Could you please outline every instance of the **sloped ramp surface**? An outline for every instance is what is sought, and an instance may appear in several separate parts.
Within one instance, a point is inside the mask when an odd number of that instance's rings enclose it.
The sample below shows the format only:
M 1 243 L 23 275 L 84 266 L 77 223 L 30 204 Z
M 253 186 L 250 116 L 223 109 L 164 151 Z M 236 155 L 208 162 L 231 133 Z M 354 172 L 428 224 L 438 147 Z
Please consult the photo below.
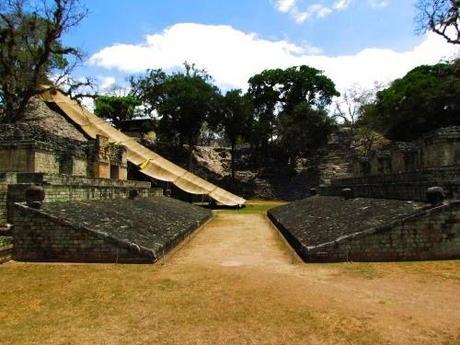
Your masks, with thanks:
M 15 204 L 19 219 L 14 230 L 15 241 L 14 258 L 20 261 L 100 262 L 151 263 L 157 261 L 173 249 L 201 225 L 212 217 L 212 211 L 171 198 L 161 197 L 133 199 L 117 199 L 94 201 L 77 201 L 54 203 L 45 203 L 41 209 L 32 209 L 23 204 Z M 30 229 L 32 222 L 34 227 Z
M 41 96 L 45 101 L 54 103 L 88 135 L 94 139 L 98 135 L 102 135 L 109 138 L 110 142 L 125 146 L 127 150 L 127 160 L 139 167 L 141 172 L 150 177 L 163 181 L 172 183 L 183 191 L 197 195 L 207 195 L 218 202 L 228 206 L 236 206 L 245 204 L 246 200 L 222 189 L 193 174 L 169 161 L 140 144 L 134 139 L 124 134 L 110 125 L 110 124 L 83 108 L 79 104 L 63 94 L 59 92 L 46 92 Z

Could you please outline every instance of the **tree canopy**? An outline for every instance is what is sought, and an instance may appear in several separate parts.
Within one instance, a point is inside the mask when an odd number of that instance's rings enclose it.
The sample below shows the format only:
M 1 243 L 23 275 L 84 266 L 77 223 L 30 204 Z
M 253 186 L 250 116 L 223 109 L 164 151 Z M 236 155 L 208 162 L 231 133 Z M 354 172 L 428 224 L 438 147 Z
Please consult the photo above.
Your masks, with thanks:
M 149 70 L 145 76 L 131 78 L 131 85 L 133 89 L 133 93 L 145 106 L 145 112 L 151 116 L 155 110 L 158 114 L 159 118 L 158 136 L 161 140 L 179 144 L 187 144 L 189 148 L 189 169 L 192 162 L 192 152 L 198 141 L 203 125 L 218 111 L 220 94 L 218 88 L 212 83 L 212 79 L 205 71 L 196 69 L 193 65 L 185 64 L 185 71 L 177 72 L 169 75 L 160 70 Z
M 305 145 L 300 144 L 300 140 L 304 140 L 310 134 L 309 130 L 319 124 L 325 126 L 318 133 L 327 138 L 331 122 L 325 120 L 326 114 L 324 110 L 331 102 L 333 97 L 339 95 L 332 80 L 316 69 L 304 65 L 281 69 L 266 70 L 252 77 L 249 81 L 249 93 L 253 100 L 255 111 L 255 118 L 252 137 L 258 139 L 257 145 L 266 147 L 270 141 L 278 140 L 282 142 L 291 159 L 295 159 L 298 154 L 314 147 L 308 145 L 309 140 L 304 141 Z M 298 133 L 299 143 L 291 136 L 294 132 Z M 299 120 L 303 125 L 295 123 Z M 323 138 L 317 142 L 324 142 Z M 320 121 L 318 124 L 313 121 Z
M 81 57 L 80 53 L 76 48 L 63 46 L 61 39 L 62 35 L 71 28 L 77 25 L 86 16 L 86 11 L 80 7 L 78 0 L 55 0 L 51 1 L 5 0 L 0 6 L 0 103 L 3 109 L 3 121 L 13 122 L 21 119 L 31 98 L 43 91 L 42 84 L 50 84 L 48 79 L 52 74 L 55 79 L 68 77 L 72 68 Z
M 128 120 L 132 119 L 135 115 L 135 108 L 141 104 L 139 100 L 136 97 L 129 95 L 126 96 L 99 96 L 95 98 L 95 114 L 101 117 L 110 120 L 116 128 L 121 121 Z
M 235 172 L 235 147 L 239 141 L 247 140 L 249 136 L 253 117 L 253 106 L 250 98 L 247 94 L 243 94 L 240 89 L 228 91 L 225 96 L 221 97 L 220 100 L 219 111 L 215 112 L 214 117 L 209 120 L 212 127 L 223 133 L 226 139 L 230 142 L 231 150 L 231 170 L 232 180 L 234 180 Z
M 397 140 L 412 140 L 431 130 L 444 126 L 455 125 L 460 125 L 460 60 L 450 63 L 441 63 L 434 65 L 425 65 L 417 67 L 406 74 L 403 78 L 395 80 L 389 87 L 377 93 L 377 97 L 375 102 L 366 106 L 365 113 L 363 120 L 389 138 Z

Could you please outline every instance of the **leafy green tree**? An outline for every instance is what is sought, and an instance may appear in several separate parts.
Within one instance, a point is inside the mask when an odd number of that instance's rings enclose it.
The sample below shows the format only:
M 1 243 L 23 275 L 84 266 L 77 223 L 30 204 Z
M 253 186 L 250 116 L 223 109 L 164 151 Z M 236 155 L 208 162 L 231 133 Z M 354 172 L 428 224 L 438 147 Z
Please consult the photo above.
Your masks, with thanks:
M 134 116 L 136 107 L 141 104 L 139 100 L 133 96 L 129 95 L 127 96 L 99 96 L 95 98 L 95 113 L 101 117 L 110 120 L 113 124 L 117 128 L 121 121 L 127 120 L 131 120 Z
M 283 79 L 284 71 L 280 69 L 273 70 L 266 70 L 254 76 L 249 79 L 249 87 L 248 94 L 251 96 L 254 107 L 254 114 L 255 120 L 253 124 L 252 133 L 250 139 L 251 144 L 257 148 L 262 148 L 263 152 L 267 150 L 268 144 L 274 139 L 276 128 L 277 112 L 277 106 L 280 102 L 281 92 L 279 88 L 280 83 Z
M 14 122 L 22 119 L 31 98 L 43 92 L 42 84 L 49 84 L 48 76 L 57 76 L 57 80 L 67 80 L 72 69 L 81 58 L 81 54 L 76 48 L 63 46 L 61 39 L 62 35 L 71 28 L 79 24 L 87 12 L 81 8 L 78 0 L 55 0 L 51 1 L 43 0 L 38 1 L 18 0 L 4 0 L 0 5 L 0 104 L 3 110 L 2 121 L 7 122 Z
M 406 74 L 403 78 L 395 80 L 389 87 L 377 93 L 377 98 L 375 102 L 366 106 L 362 121 L 389 138 L 396 140 L 412 140 L 429 131 L 445 126 L 460 125 L 460 60 L 450 63 L 441 63 L 434 65 L 423 65 L 415 68 Z
M 148 115 L 157 110 L 159 117 L 158 135 L 160 140 L 167 141 L 182 145 L 188 145 L 189 151 L 188 168 L 192 168 L 193 149 L 197 144 L 203 124 L 219 110 L 219 89 L 213 85 L 211 77 L 204 70 L 198 70 L 192 65 L 185 64 L 185 71 L 167 75 L 162 70 L 148 71 L 146 76 L 131 79 L 131 84 L 135 94 L 145 106 Z
M 303 154 L 311 153 L 323 145 L 327 143 L 327 138 L 335 126 L 335 122 L 333 118 L 329 117 L 327 113 L 324 109 L 315 109 L 305 102 L 300 102 L 289 113 L 285 112 L 280 114 L 279 123 L 279 141 L 286 153 L 289 165 L 295 165 L 296 159 Z
M 255 119 L 251 139 L 263 148 L 268 146 L 269 142 L 282 141 L 283 146 L 291 155 L 293 159 L 302 151 L 294 140 L 288 140 L 288 132 L 293 131 L 297 132 L 303 130 L 308 134 L 309 128 L 304 127 L 294 128 L 296 121 L 303 121 L 304 125 L 313 127 L 316 125 L 304 119 L 308 118 L 312 119 L 315 117 L 300 116 L 299 112 L 308 110 L 308 114 L 315 112 L 325 115 L 324 110 L 331 102 L 333 97 L 339 95 L 332 80 L 316 69 L 304 65 L 285 69 L 266 70 L 256 75 L 249 80 L 249 93 L 252 97 L 255 109 Z M 327 131 L 321 131 L 325 136 Z M 267 155 L 267 151 L 262 153 Z
M 219 111 L 215 113 L 216 117 L 210 121 L 214 128 L 221 130 L 230 143 L 231 147 L 231 171 L 232 181 L 235 181 L 235 150 L 237 143 L 242 141 L 248 137 L 253 115 L 253 107 L 249 95 L 243 95 L 241 89 L 234 90 L 228 91 L 224 97 L 221 97 Z

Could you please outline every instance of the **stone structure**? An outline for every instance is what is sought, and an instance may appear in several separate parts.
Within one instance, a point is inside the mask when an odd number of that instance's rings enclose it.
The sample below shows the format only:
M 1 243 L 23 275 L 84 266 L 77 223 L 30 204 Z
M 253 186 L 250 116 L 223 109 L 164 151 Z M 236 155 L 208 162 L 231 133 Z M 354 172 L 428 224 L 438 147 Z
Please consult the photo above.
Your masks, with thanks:
M 156 139 L 155 126 L 154 120 L 150 119 L 135 119 L 129 120 L 121 121 L 117 126 L 122 132 L 131 137 L 153 141 Z
M 169 198 L 160 197 L 131 200 L 90 201 L 82 202 L 54 203 L 45 203 L 41 209 L 30 208 L 24 204 L 16 203 L 14 207 L 14 236 L 13 259 L 20 261 L 45 261 L 131 263 L 153 263 L 165 255 L 187 236 L 212 216 L 211 211 Z
M 352 136 L 349 128 L 340 128 L 332 133 L 329 138 L 326 146 L 319 151 L 320 158 L 318 163 L 319 179 L 321 184 L 330 184 L 331 180 L 339 178 L 346 178 L 352 176 L 353 168 L 353 161 L 354 153 L 352 149 Z
M 34 107 L 27 116 L 27 121 L 21 123 L 0 125 L 0 173 L 5 172 L 39 173 L 58 174 L 99 178 L 107 178 L 123 180 L 127 180 L 127 163 L 125 147 L 109 143 L 107 138 L 99 136 L 94 140 L 81 133 L 65 116 L 49 108 L 47 104 L 37 101 Z
M 413 142 L 398 142 L 392 143 L 382 150 L 371 153 L 369 157 L 363 157 L 354 162 L 353 173 L 355 177 L 373 176 L 377 175 L 410 173 L 416 171 L 420 171 L 452 167 L 458 167 L 460 164 L 460 127 L 456 126 L 441 128 L 432 132 Z
M 429 207 L 400 201 L 371 199 L 357 199 L 347 200 L 335 197 L 315 197 L 277 208 L 269 211 L 270 218 L 303 260 L 307 262 L 371 261 L 431 260 L 436 259 L 460 259 L 460 202 L 454 201 L 435 207 Z
M 37 173 L 4 173 L 0 175 L 0 225 L 8 222 L 12 223 L 13 221 L 9 215 L 15 202 L 25 202 L 25 190 L 33 184 L 42 186 L 45 191 L 45 203 L 92 200 L 106 200 L 125 199 L 129 197 L 130 192 L 134 190 L 142 197 L 149 197 L 162 195 L 162 190 L 157 188 L 151 188 L 151 182 L 122 180 L 98 179 L 85 177 Z
M 338 196 L 343 188 L 351 188 L 356 196 L 371 198 L 380 198 L 423 201 L 427 201 L 426 192 L 427 188 L 435 186 L 443 187 L 449 199 L 456 199 L 460 197 L 460 127 L 453 127 L 439 129 L 428 134 L 416 141 L 407 143 L 398 142 L 389 144 L 382 150 L 372 152 L 369 157 L 361 157 L 354 162 L 353 177 L 335 179 L 331 181 L 330 185 L 325 185 L 320 188 L 321 195 Z
M 8 235 L 13 234 L 13 259 L 24 261 L 114 262 L 133 263 L 151 263 L 157 261 L 211 216 L 211 211 L 169 198 L 160 197 L 162 190 L 153 188 L 149 182 L 127 180 L 127 155 L 125 146 L 108 143 L 108 139 L 102 136 L 92 139 L 79 130 L 73 122 L 51 104 L 35 101 L 29 110 L 26 122 L 0 125 L 0 228 L 7 223 Z
M 8 189 L 8 185 L 5 183 L 1 183 L 0 181 L 0 226 L 1 226 L 7 223 L 7 209 Z

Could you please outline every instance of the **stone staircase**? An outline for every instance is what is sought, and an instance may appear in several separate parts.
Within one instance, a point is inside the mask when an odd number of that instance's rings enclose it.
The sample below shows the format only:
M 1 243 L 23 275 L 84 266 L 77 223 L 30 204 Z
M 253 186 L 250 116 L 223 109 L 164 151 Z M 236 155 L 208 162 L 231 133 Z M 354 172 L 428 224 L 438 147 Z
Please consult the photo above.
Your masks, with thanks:
M 318 166 L 320 180 L 320 184 L 331 185 L 331 180 L 339 178 L 347 178 L 352 176 L 352 168 L 354 152 L 352 148 L 352 136 L 348 128 L 341 128 L 331 134 L 327 146 L 320 151 L 320 156 Z

